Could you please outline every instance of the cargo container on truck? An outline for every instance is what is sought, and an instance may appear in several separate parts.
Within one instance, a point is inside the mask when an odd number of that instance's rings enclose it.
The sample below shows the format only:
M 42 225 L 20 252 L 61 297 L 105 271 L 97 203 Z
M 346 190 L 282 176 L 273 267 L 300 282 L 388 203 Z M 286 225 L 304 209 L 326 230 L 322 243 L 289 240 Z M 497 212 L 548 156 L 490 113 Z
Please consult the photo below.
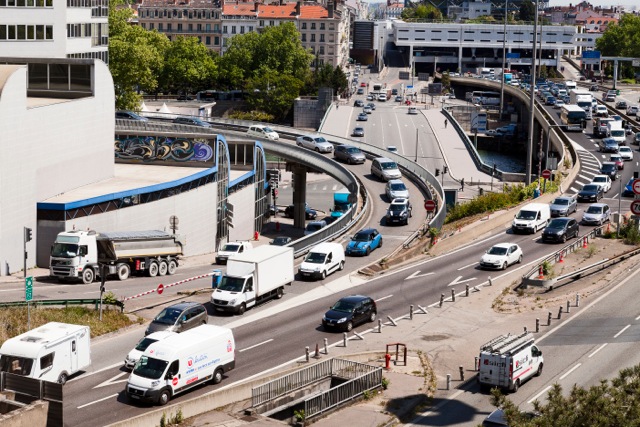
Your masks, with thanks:
M 281 299 L 284 293 L 284 286 L 292 283 L 295 276 L 294 267 L 293 248 L 289 247 L 267 245 L 258 247 L 246 253 L 233 256 L 227 261 L 227 269 L 218 286 L 211 295 L 211 302 L 215 310 L 243 314 L 245 310 L 265 300 L 272 298 Z
M 592 107 L 592 101 L 593 97 L 591 92 L 585 89 L 574 89 L 570 91 L 570 103 L 576 105 L 580 107 L 586 111 L 590 111 Z
M 331 217 L 336 218 L 341 216 L 350 209 L 352 205 L 351 201 L 351 194 L 348 189 L 344 188 L 344 189 L 334 192 L 334 206 L 331 210 Z
M 116 275 L 119 280 L 125 280 L 133 273 L 145 273 L 151 277 L 169 275 L 174 274 L 178 266 L 179 256 L 183 254 L 183 243 L 179 236 L 156 230 L 132 232 L 119 232 L 99 233 L 95 231 L 78 231 L 77 230 L 58 233 L 51 250 L 50 257 L 50 276 L 55 277 L 60 281 L 68 279 L 81 279 L 84 284 L 92 283 L 99 274 L 103 265 L 107 275 Z

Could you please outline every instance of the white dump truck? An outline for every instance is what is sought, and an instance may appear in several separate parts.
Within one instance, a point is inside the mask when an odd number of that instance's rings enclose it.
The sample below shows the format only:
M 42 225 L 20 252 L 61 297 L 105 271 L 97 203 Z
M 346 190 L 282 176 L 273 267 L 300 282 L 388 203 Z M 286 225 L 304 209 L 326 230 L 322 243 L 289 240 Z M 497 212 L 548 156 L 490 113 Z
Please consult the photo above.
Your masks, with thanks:
M 178 236 L 155 230 L 148 231 L 99 233 L 95 231 L 75 231 L 59 232 L 51 249 L 50 258 L 50 276 L 55 277 L 62 281 L 70 279 L 81 279 L 84 284 L 92 283 L 100 274 L 101 266 L 105 265 L 106 275 L 116 275 L 119 280 L 125 280 L 132 274 L 146 274 L 152 277 L 174 274 L 178 266 L 178 257 L 183 254 L 183 248 L 184 244 Z
M 222 277 L 219 284 L 211 296 L 211 303 L 216 310 L 243 314 L 245 310 L 265 300 L 272 298 L 281 298 L 284 293 L 284 286 L 292 283 L 295 277 L 294 266 L 293 248 L 277 246 L 266 245 L 254 249 L 245 253 L 236 255 L 228 259 L 226 272 Z
M 51 322 L 41 326 L 5 341 L 0 349 L 0 371 L 46 381 L 65 384 L 69 376 L 91 365 L 90 348 L 90 330 L 89 326 L 68 324 L 56 322 Z

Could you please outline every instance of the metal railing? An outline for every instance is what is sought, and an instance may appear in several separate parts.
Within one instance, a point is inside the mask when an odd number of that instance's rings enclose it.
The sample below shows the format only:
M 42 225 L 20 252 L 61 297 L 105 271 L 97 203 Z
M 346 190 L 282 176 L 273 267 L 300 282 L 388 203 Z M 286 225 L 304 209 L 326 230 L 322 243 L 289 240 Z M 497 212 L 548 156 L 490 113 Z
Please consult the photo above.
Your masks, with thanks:
M 29 302 L 30 305 L 35 306 L 62 306 L 67 307 L 71 305 L 94 305 L 95 309 L 97 310 L 100 303 L 100 299 L 67 299 L 65 300 L 33 300 Z M 0 308 L 13 307 L 22 307 L 27 306 L 27 301 L 15 301 L 13 302 L 6 302 L 0 303 Z M 123 313 L 124 309 L 124 304 L 120 301 L 110 302 L 112 301 L 107 302 L 103 300 L 103 305 L 112 305 L 118 307 Z

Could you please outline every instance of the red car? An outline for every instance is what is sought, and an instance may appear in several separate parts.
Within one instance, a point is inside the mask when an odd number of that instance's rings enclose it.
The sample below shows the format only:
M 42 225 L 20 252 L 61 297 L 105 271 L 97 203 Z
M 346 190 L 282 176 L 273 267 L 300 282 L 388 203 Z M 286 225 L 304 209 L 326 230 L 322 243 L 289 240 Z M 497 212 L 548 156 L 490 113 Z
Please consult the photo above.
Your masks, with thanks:
M 360 87 L 366 87 L 366 83 L 364 82 L 363 81 L 360 85 Z
M 624 169 L 624 161 L 620 155 L 618 154 L 614 154 L 610 156 L 610 161 L 616 164 L 617 169 L 620 170 Z

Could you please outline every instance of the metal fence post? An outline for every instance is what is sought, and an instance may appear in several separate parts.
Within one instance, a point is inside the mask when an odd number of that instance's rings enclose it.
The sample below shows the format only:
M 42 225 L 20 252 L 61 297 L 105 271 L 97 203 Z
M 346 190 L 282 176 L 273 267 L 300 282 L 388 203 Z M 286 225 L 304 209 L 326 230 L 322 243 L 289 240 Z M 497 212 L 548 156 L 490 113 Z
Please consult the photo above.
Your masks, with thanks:
M 540 332 L 539 331 L 540 323 L 540 319 L 538 318 L 536 318 L 536 333 Z
M 453 287 L 451 290 L 451 294 L 452 302 L 455 302 L 455 298 L 456 298 L 455 294 L 455 290 Z
M 310 359 L 309 348 L 307 345 L 305 348 L 305 352 L 306 362 L 309 362 Z
M 328 354 L 328 339 L 326 338 L 324 338 L 324 351 L 327 356 Z
M 343 343 L 344 347 L 347 347 L 347 341 L 348 343 L 347 334 L 345 331 L 343 334 Z
M 550 312 L 548 312 L 548 317 L 547 324 L 548 326 L 551 325 L 552 313 Z
M 447 374 L 446 377 L 446 390 L 450 390 L 451 386 L 451 374 Z
M 410 320 L 413 320 L 414 312 L 414 305 L 410 305 Z
M 446 296 L 442 293 L 440 297 L 440 301 L 439 306 L 442 307 L 444 302 L 444 296 Z
M 460 380 L 460 381 L 464 381 L 465 379 L 464 371 L 463 366 L 459 366 Z

